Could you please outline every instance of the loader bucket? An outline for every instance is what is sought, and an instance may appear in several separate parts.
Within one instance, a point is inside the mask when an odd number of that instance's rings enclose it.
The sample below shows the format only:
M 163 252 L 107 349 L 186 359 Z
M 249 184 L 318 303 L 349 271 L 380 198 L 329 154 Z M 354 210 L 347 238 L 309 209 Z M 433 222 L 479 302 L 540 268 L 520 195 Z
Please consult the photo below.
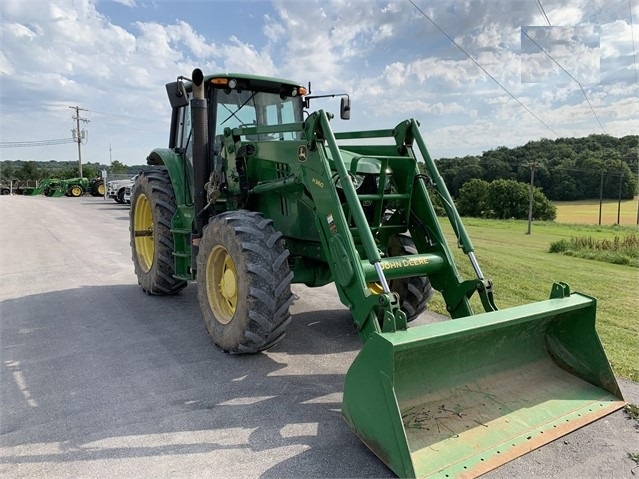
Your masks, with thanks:
M 596 300 L 577 293 L 568 296 L 503 310 L 427 325 L 390 333 L 372 333 L 347 373 L 344 389 L 343 414 L 364 443 L 400 477 L 475 477 L 612 412 L 623 407 L 625 403 L 595 330 Z

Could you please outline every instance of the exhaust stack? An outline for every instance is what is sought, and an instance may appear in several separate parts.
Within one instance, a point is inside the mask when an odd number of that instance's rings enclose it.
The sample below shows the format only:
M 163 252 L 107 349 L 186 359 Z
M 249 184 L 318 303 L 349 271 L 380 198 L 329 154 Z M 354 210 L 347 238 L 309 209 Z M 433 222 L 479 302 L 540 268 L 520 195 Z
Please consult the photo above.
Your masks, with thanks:
M 203 83 L 204 77 L 202 71 L 197 68 L 192 72 L 193 97 L 191 100 L 191 114 L 193 133 L 193 160 L 194 182 L 194 207 L 195 211 L 194 236 L 199 238 L 207 221 L 206 215 L 201 214 L 207 204 L 205 188 L 205 184 L 208 176 L 207 152 L 208 148 L 208 127 L 207 108 Z

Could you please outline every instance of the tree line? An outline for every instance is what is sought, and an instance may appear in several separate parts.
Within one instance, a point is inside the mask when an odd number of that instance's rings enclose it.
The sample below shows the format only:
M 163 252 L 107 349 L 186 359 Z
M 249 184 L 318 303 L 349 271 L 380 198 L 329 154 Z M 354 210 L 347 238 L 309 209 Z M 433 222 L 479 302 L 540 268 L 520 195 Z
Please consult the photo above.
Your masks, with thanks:
M 75 178 L 79 176 L 79 169 L 77 161 L 34 161 L 6 160 L 0 162 L 0 181 L 5 182 L 12 180 L 25 181 L 35 181 L 47 178 L 53 178 L 64 179 Z M 133 175 L 137 173 L 142 169 L 149 168 L 146 166 L 128 166 L 114 159 L 110 165 L 88 162 L 82 164 L 83 176 L 90 179 L 101 177 L 103 169 L 107 171 L 109 176 L 114 175 Z
M 542 139 L 514 148 L 501 147 L 481 153 L 482 155 L 436 159 L 437 167 L 457 205 L 460 215 L 504 219 L 512 218 L 523 219 L 528 217 L 532 183 L 532 219 L 553 220 L 557 212 L 550 200 L 567 201 L 598 198 L 615 199 L 631 199 L 637 194 L 639 179 L 638 135 L 630 135 L 619 138 L 594 134 L 581 138 Z M 36 180 L 53 177 L 62 179 L 78 177 L 78 166 L 76 162 L 1 161 L 0 166 L 0 180 Z M 102 170 L 107 170 L 109 175 L 134 175 L 148 166 L 127 166 L 116 160 L 109 165 L 88 162 L 82 165 L 84 176 L 90 178 L 100 177 Z M 430 195 L 439 214 L 443 212 L 443 207 L 436 195 Z
M 637 194 L 639 165 L 638 160 L 638 143 L 639 135 L 630 135 L 618 138 L 607 135 L 593 135 L 580 138 L 561 138 L 554 140 L 544 139 L 513 148 L 501 147 L 484 152 L 480 155 L 450 158 L 443 158 L 436 160 L 437 167 L 453 197 L 458 197 L 464 185 L 471 180 L 478 179 L 490 183 L 496 180 L 511 180 L 529 184 L 534 173 L 534 186 L 539 188 L 549 200 L 568 201 L 599 198 L 602 190 L 602 197 L 609 199 L 631 199 Z

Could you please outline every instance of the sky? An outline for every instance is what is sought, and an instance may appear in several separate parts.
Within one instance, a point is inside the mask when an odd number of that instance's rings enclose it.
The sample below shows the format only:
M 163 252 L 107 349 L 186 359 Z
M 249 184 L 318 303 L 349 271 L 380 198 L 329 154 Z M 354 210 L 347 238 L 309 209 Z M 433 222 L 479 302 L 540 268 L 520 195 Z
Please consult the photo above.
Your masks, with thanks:
M 433 158 L 474 155 L 503 146 L 512 147 L 543 138 L 577 137 L 604 133 L 619 137 L 639 133 L 639 0 L 305 0 L 261 1 L 76 0 L 0 1 L 0 93 L 1 97 L 0 160 L 70 161 L 78 159 L 78 144 L 71 141 L 77 105 L 86 137 L 81 146 L 82 161 L 110 164 L 114 159 L 128 165 L 143 165 L 150 150 L 168 145 L 170 109 L 164 85 L 182 75 L 189 77 L 196 66 L 206 74 L 217 72 L 241 72 L 286 78 L 311 86 L 313 94 L 349 93 L 351 100 L 351 121 L 340 121 L 338 99 L 315 100 L 310 107 L 335 113 L 334 131 L 392 128 L 405 119 L 416 118 Z M 66 140 L 70 142 L 52 145 L 50 140 Z M 36 146 L 31 142 L 45 142 L 48 146 Z

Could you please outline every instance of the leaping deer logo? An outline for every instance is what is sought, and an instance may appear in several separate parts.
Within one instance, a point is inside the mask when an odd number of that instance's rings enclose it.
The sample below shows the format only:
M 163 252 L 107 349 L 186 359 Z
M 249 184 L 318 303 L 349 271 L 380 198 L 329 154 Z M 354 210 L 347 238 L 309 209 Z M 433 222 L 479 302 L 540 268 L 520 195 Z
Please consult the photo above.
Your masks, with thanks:
M 298 149 L 298 161 L 303 162 L 307 161 L 307 148 L 305 145 L 301 145 Z

